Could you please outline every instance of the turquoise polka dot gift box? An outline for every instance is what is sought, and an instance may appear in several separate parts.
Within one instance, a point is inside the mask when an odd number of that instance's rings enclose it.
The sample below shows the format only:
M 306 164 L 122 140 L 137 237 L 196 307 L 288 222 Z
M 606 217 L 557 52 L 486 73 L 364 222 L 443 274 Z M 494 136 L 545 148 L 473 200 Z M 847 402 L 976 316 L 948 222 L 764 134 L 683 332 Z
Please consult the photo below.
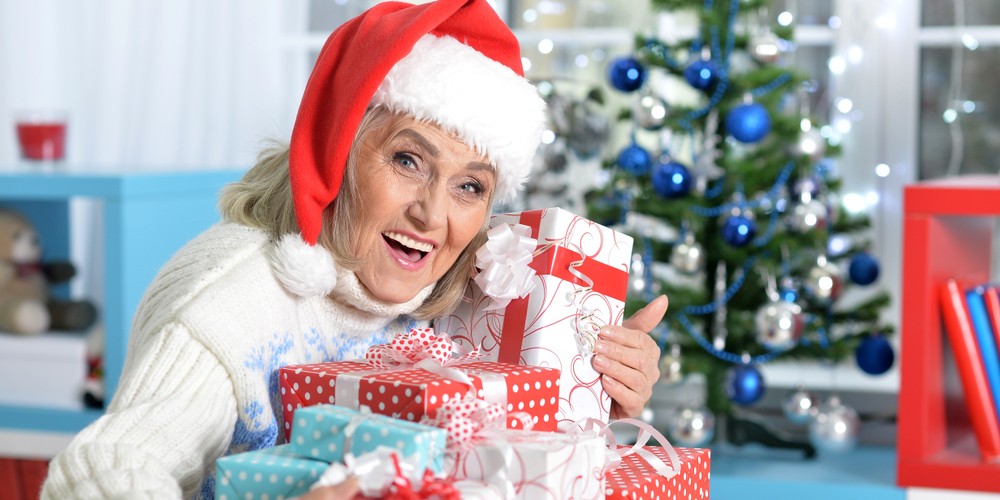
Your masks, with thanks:
M 398 451 L 402 460 L 415 466 L 418 471 L 429 469 L 435 472 L 442 472 L 447 433 L 444 429 L 336 405 L 323 404 L 297 409 L 294 414 L 291 438 L 288 445 L 290 450 L 300 456 L 330 462 L 342 462 L 345 453 L 349 452 L 357 456 L 385 447 Z
M 216 500 L 253 500 L 293 498 L 304 494 L 319 478 L 328 467 L 329 463 L 319 460 L 300 457 L 290 450 L 288 445 L 280 445 L 275 447 L 231 455 L 219 459 L 216 463 Z

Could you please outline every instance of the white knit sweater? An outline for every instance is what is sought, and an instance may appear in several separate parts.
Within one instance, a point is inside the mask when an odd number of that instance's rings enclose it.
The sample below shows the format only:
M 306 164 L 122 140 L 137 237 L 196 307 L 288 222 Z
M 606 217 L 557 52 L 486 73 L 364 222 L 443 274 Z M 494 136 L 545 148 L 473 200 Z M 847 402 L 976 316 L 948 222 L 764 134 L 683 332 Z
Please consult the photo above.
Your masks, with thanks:
M 275 245 L 263 232 L 234 224 L 218 224 L 188 244 L 169 261 L 150 286 L 134 318 L 127 359 L 117 391 L 104 416 L 78 434 L 71 444 L 51 462 L 42 499 L 95 498 L 188 498 L 213 490 L 214 461 L 222 455 L 273 446 L 283 440 L 277 370 L 285 365 L 360 358 L 370 344 L 385 342 L 394 334 L 419 325 L 406 316 L 428 297 L 430 286 L 408 303 L 396 305 L 378 302 L 369 295 L 353 273 L 326 267 L 336 274 L 335 286 L 329 295 L 320 287 L 301 286 L 296 280 L 315 280 L 316 266 L 289 266 L 286 255 L 310 251 L 303 242 Z

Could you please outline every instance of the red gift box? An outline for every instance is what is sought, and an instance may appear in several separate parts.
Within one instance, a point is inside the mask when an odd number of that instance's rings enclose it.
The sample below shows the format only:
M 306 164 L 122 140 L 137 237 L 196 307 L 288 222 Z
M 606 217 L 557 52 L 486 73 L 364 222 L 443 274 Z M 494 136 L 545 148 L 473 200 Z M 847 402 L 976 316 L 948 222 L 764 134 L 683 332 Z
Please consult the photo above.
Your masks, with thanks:
M 649 500 L 660 499 L 664 500 L 681 498 L 696 500 L 709 498 L 710 450 L 706 448 L 674 448 L 679 457 L 680 465 L 678 474 L 669 479 L 655 472 L 652 466 L 638 454 L 631 454 L 623 457 L 620 466 L 606 474 L 606 499 L 634 499 Z M 643 446 L 642 450 L 647 450 L 667 464 L 673 465 L 666 450 L 659 446 Z M 620 451 L 627 450 L 629 446 L 619 446 Z
M 286 441 L 290 433 L 293 413 L 299 407 L 327 403 L 356 408 L 367 406 L 375 413 L 417 422 L 425 415 L 435 417 L 437 408 L 450 399 L 463 397 L 470 389 L 469 385 L 420 368 L 377 370 L 367 363 L 358 361 L 343 361 L 282 367 L 280 371 L 281 396 L 284 415 Z M 508 412 L 528 414 L 534 423 L 533 430 L 556 431 L 560 373 L 557 369 L 533 367 L 494 362 L 474 361 L 448 366 L 468 375 L 477 396 L 489 402 L 504 404 Z M 521 428 L 519 414 L 507 417 L 507 428 Z

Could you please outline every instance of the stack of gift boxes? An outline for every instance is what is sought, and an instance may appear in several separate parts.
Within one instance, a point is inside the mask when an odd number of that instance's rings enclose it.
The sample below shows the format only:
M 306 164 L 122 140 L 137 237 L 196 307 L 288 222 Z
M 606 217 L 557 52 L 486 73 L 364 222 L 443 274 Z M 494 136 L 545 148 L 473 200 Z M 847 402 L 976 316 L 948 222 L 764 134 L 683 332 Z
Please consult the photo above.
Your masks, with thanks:
M 388 496 L 399 487 L 413 489 L 410 498 L 708 498 L 710 450 L 675 448 L 649 426 L 638 433 L 643 440 L 633 446 L 616 446 L 609 424 L 610 398 L 601 388 L 600 375 L 590 364 L 590 354 L 600 326 L 622 323 L 632 249 L 632 238 L 558 208 L 493 216 L 487 244 L 477 254 L 479 274 L 467 300 L 450 316 L 435 321 L 435 329 L 419 329 L 398 335 L 391 343 L 372 347 L 363 360 L 288 366 L 279 371 L 287 445 L 225 457 L 217 462 L 216 498 L 288 498 L 300 495 L 333 469 L 352 475 L 375 474 L 362 488 L 366 496 Z M 659 446 L 645 446 L 644 438 L 655 435 Z M 366 460 L 374 465 L 378 473 L 361 471 Z M 621 421 L 642 427 L 641 421 Z

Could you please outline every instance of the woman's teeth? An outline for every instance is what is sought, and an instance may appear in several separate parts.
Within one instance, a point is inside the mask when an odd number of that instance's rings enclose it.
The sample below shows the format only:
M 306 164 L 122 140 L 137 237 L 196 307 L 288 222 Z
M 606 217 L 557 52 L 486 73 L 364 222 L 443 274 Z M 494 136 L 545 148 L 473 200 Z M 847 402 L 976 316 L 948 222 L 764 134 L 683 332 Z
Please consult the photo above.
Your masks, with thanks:
M 403 246 L 420 252 L 427 253 L 433 249 L 433 245 L 428 243 L 420 242 L 406 236 L 392 232 L 387 232 L 383 234 L 388 238 L 393 240 Z

